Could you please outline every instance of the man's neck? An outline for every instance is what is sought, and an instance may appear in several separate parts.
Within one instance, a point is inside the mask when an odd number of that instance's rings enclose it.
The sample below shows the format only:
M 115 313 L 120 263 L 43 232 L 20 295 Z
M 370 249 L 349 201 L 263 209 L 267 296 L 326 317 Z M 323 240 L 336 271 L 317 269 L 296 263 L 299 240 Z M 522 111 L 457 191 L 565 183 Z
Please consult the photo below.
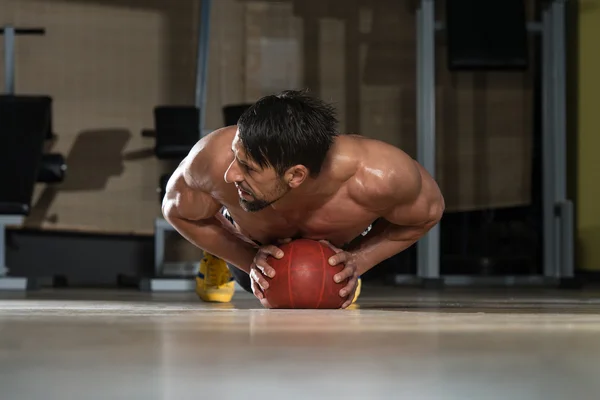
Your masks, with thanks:
M 326 159 L 323 164 L 321 171 L 317 177 L 309 177 L 297 188 L 293 189 L 278 201 L 271 205 L 274 210 L 283 214 L 292 213 L 297 210 L 302 213 L 315 210 L 321 207 L 331 199 L 340 189 L 348 178 L 356 172 L 357 165 L 356 158 L 354 153 L 348 153 L 348 144 L 341 146 L 341 142 L 346 139 L 338 138 L 330 150 Z
M 308 178 L 298 187 L 291 190 L 279 200 L 271 205 L 274 210 L 281 213 L 297 212 L 308 211 L 320 208 L 332 195 L 336 193 L 339 187 L 333 187 L 332 182 L 326 182 L 319 177 L 315 178 Z

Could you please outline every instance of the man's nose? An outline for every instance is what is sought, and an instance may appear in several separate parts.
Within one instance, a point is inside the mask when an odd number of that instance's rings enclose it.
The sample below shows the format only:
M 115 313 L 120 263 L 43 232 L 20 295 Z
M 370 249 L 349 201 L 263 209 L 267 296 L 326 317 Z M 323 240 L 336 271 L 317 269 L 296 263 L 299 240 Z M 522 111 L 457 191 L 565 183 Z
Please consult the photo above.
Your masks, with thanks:
M 226 171 L 224 177 L 225 182 L 230 183 L 240 182 L 243 181 L 243 175 L 242 175 L 240 170 L 236 165 L 235 160 L 233 160 Z

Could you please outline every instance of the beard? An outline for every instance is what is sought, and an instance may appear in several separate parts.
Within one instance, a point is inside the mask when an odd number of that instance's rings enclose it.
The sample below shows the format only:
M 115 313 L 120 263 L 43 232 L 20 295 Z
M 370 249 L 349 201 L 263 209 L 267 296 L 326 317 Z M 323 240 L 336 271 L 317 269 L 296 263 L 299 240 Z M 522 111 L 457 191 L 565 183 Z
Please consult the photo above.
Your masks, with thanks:
M 281 181 L 279 181 L 276 187 L 268 197 L 274 200 L 269 200 L 257 198 L 253 193 L 248 192 L 253 198 L 253 200 L 247 200 L 240 197 L 239 200 L 240 205 L 244 211 L 249 212 L 257 212 L 262 210 L 274 203 L 283 197 L 290 190 L 288 186 Z
M 250 201 L 243 199 L 240 198 L 239 201 L 240 205 L 244 211 L 249 212 L 257 212 L 262 210 L 272 204 L 272 202 L 267 202 L 269 201 L 259 199 Z

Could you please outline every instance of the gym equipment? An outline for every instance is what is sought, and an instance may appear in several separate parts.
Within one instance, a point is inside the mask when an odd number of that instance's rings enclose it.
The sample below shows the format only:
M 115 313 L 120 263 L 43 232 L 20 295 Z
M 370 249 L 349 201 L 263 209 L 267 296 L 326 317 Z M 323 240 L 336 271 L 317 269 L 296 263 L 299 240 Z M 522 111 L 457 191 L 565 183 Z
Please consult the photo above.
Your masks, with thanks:
M 448 47 L 447 57 L 449 70 L 504 69 L 525 69 L 528 65 L 528 50 L 525 8 L 524 0 L 483 1 L 477 0 L 446 0 L 446 32 Z
M 531 22 L 526 24 L 527 32 L 542 35 L 542 64 L 543 152 L 543 227 L 544 275 L 483 277 L 473 276 L 440 276 L 440 228 L 439 224 L 417 243 L 417 279 L 427 286 L 439 287 L 442 283 L 452 285 L 495 284 L 510 285 L 546 285 L 567 284 L 574 279 L 573 204 L 566 196 L 566 119 L 565 90 L 565 0 L 548 0 L 543 2 L 541 23 Z M 443 22 L 435 22 L 435 0 L 420 0 L 417 13 L 417 160 L 435 177 L 436 168 L 435 107 L 435 33 L 445 28 Z M 396 284 L 412 281 L 414 277 L 399 275 L 395 277 Z
M 225 122 L 225 126 L 229 126 L 236 125 L 238 120 L 241 116 L 252 104 L 234 104 L 223 107 L 223 117 Z
M 273 278 L 267 278 L 269 282 L 269 288 L 264 291 L 265 297 L 272 308 L 301 309 L 338 309 L 347 300 L 339 295 L 340 290 L 346 286 L 347 280 L 336 284 L 333 279 L 334 275 L 343 270 L 344 265 L 331 266 L 327 260 L 336 253 L 330 247 L 317 241 L 305 239 L 299 239 L 279 246 L 284 253 L 283 257 L 279 259 L 269 256 L 266 261 L 275 269 L 276 273 Z
M 199 139 L 199 123 L 200 113 L 197 107 L 191 106 L 159 106 L 154 109 L 155 133 L 155 146 L 154 151 L 157 158 L 163 160 L 170 160 L 181 161 L 189 152 Z M 159 194 L 159 200 L 161 203 L 165 193 L 166 185 L 171 174 L 163 174 L 159 179 L 159 184 L 157 191 Z
M 15 48 L 16 36 L 43 36 L 46 32 L 45 28 L 34 28 L 16 27 L 9 25 L 0 28 L 0 35 L 4 35 L 4 58 L 5 66 L 4 71 L 5 75 L 4 80 L 4 89 L 5 93 L 3 97 L 15 95 L 16 67 L 15 69 Z M 50 119 L 46 133 L 46 139 L 53 139 L 52 108 L 52 98 L 48 97 L 50 104 Z
M 199 132 L 202 137 L 209 133 L 206 130 L 206 118 L 205 116 L 207 93 L 208 58 L 209 54 L 210 25 L 210 20 L 212 0 L 201 0 L 200 18 L 198 44 L 195 97 L 195 105 L 200 110 L 199 127 Z
M 40 183 L 59 183 L 64 181 L 67 168 L 66 162 L 64 156 L 58 153 L 48 153 L 42 155 L 40 166 L 36 181 Z
M 45 28 L 17 28 L 9 25 L 4 27 L 0 28 L 0 34 L 4 35 L 4 49 L 5 71 L 5 90 L 7 94 L 15 94 L 15 36 L 20 35 L 25 35 L 29 36 L 34 35 L 45 35 Z
M 165 232 L 175 230 L 164 218 L 155 218 L 154 231 L 155 263 L 154 276 L 140 281 L 140 290 L 163 291 L 195 291 L 195 281 L 193 276 L 186 278 L 175 277 L 178 273 L 170 274 L 174 277 L 167 277 L 168 271 L 172 266 L 164 263 Z M 197 129 L 194 143 L 208 133 L 205 127 L 205 115 L 207 95 L 207 81 L 209 46 L 210 19 L 212 0 L 204 0 L 201 2 L 196 71 L 195 108 L 198 113 Z M 159 192 L 163 190 L 162 182 L 165 176 L 162 176 L 159 185 Z M 181 270 L 181 265 L 174 265 L 174 270 Z M 160 194 L 161 201 L 165 194 Z M 156 132 L 157 140 L 160 132 Z M 191 142 L 191 134 L 187 137 Z M 243 290 L 238 285 L 237 290 Z M 198 266 L 191 266 L 192 270 Z
M 199 128 L 200 112 L 198 108 L 193 106 L 159 106 L 154 108 L 155 134 L 155 154 L 159 160 L 182 160 L 189 152 L 198 141 L 200 137 Z
M 9 290 L 24 290 L 31 286 L 31 282 L 27 278 L 13 277 L 8 276 L 9 270 L 6 265 L 6 253 L 5 248 L 6 242 L 5 231 L 7 226 L 20 225 L 30 211 L 32 195 L 42 157 L 43 145 L 49 122 L 50 105 L 48 97 L 40 96 L 12 96 L 8 98 L 4 98 L 0 104 L 0 256 L 0 289 Z
M 200 114 L 199 108 L 194 106 L 159 106 L 154 109 L 155 133 L 155 155 L 162 160 L 168 160 L 181 161 L 198 141 L 201 137 L 199 128 Z M 164 263 L 165 232 L 174 230 L 164 218 L 156 218 L 154 227 L 155 253 L 155 277 L 141 280 L 140 285 L 142 290 L 176 290 L 194 291 L 195 283 L 192 276 L 188 279 L 180 279 L 181 269 L 194 270 L 195 266 L 183 266 L 177 263 L 169 264 Z M 159 194 L 159 202 L 163 200 L 167 183 L 172 173 L 167 173 L 160 176 L 157 190 Z M 175 270 L 171 278 L 164 276 L 169 275 L 168 270 Z
M 46 140 L 52 140 L 55 136 L 53 132 L 52 121 L 52 113 L 53 101 L 52 97 L 40 95 L 35 97 L 43 97 L 49 108 L 49 114 L 47 127 L 45 129 L 45 136 L 44 134 Z M 15 98 L 15 94 L 0 94 L 0 106 L 6 100 L 11 101 Z
M 199 139 L 199 132 L 198 123 L 200 115 L 198 108 L 191 106 L 160 106 L 155 108 L 154 112 L 155 130 L 155 145 L 154 152 L 158 159 L 181 161 L 189 152 Z M 170 173 L 161 175 L 157 190 L 159 194 L 159 202 L 163 199 L 167 182 L 171 174 Z
M 170 178 L 171 174 L 162 174 L 160 178 L 158 191 L 159 193 L 159 201 L 162 202 L 164 197 L 166 193 L 166 188 L 168 181 Z

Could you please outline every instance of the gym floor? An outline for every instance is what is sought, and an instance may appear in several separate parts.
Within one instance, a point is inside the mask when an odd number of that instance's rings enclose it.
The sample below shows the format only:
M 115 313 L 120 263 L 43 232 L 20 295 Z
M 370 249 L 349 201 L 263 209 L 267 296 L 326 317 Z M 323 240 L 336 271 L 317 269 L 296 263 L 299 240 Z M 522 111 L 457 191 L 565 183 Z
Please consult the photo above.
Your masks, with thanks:
M 238 292 L 232 304 L 208 304 L 200 302 L 193 293 L 157 294 L 118 291 L 48 290 L 26 293 L 0 293 L 0 399 L 128 399 L 386 399 L 535 400 L 596 399 L 600 390 L 600 291 L 446 289 L 439 291 L 424 291 L 408 288 L 365 288 L 358 307 L 348 310 L 266 310 L 250 295 Z

